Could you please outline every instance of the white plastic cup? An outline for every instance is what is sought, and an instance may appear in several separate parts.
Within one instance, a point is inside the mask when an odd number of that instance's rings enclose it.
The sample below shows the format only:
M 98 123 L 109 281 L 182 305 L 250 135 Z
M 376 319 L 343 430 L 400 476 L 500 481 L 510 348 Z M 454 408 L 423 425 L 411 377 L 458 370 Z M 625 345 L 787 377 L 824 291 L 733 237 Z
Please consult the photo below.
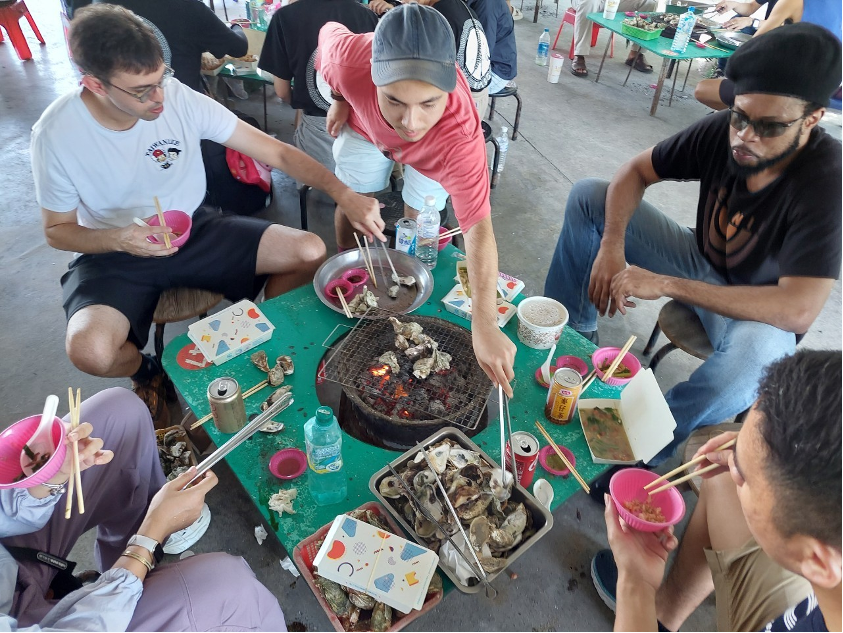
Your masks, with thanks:
M 603 13 L 603 19 L 614 19 L 616 16 L 619 4 L 619 0 L 606 0 L 606 2 Z
M 549 60 L 547 80 L 549 83 L 556 84 L 559 82 L 560 76 L 564 63 L 564 56 L 559 53 L 552 53 Z
M 558 340 L 569 318 L 567 309 L 559 302 L 547 297 L 528 297 L 520 302 L 517 309 L 518 321 L 517 336 L 522 343 L 534 349 L 550 349 Z

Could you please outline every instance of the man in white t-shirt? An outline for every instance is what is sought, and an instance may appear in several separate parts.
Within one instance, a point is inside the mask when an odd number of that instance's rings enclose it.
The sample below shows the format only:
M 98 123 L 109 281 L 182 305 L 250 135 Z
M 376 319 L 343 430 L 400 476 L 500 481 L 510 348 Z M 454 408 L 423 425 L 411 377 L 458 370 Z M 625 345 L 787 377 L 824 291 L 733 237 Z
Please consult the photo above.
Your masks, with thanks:
M 52 103 L 33 127 L 31 153 L 35 187 L 48 243 L 55 248 L 79 253 L 61 280 L 68 323 L 65 349 L 74 365 L 86 373 L 107 377 L 131 376 L 136 393 L 147 403 L 158 425 L 168 422 L 163 374 L 155 358 L 142 354 L 160 292 L 171 287 L 199 288 L 221 293 L 233 301 L 256 296 L 264 285 L 267 299 L 309 282 L 325 256 L 325 245 L 315 235 L 254 218 L 221 215 L 217 209 L 201 207 L 207 189 L 199 142 L 208 138 L 263 162 L 328 193 L 338 204 L 356 207 L 360 221 L 356 229 L 384 240 L 377 201 L 352 192 L 327 170 L 304 153 L 257 130 L 214 101 L 170 78 L 172 71 L 165 66 L 158 41 L 146 25 L 130 11 L 109 5 L 96 5 L 77 11 L 69 36 L 73 59 L 83 72 L 82 86 Z M 179 248 L 151 243 L 146 238 L 163 230 L 135 225 L 133 219 L 155 216 L 154 196 L 164 209 L 183 210 L 194 218 L 189 240 Z

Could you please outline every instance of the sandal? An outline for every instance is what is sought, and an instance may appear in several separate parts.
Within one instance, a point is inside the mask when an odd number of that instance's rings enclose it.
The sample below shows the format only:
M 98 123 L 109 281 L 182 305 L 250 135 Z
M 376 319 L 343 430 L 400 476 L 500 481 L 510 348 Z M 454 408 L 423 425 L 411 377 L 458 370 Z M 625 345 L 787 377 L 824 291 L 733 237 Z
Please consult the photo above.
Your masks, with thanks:
M 588 76 L 588 71 L 584 61 L 579 63 L 576 59 L 571 63 L 570 71 L 573 75 L 577 77 L 584 78 Z
M 653 69 L 652 65 L 648 64 L 645 59 L 643 54 L 638 53 L 634 60 L 634 67 L 633 64 L 633 59 L 628 59 L 624 62 L 628 66 L 633 66 L 635 70 L 647 74 L 652 73 Z

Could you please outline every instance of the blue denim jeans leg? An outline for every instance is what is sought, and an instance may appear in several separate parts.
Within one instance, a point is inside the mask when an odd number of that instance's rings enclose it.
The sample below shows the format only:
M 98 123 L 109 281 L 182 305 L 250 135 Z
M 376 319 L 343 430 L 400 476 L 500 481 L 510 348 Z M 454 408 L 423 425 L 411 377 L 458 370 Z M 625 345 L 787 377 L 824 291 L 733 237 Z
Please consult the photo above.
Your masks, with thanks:
M 792 354 L 795 349 L 795 335 L 763 323 L 731 319 L 703 309 L 694 307 L 716 352 L 685 381 L 676 385 L 665 396 L 677 423 L 673 442 L 650 463 L 657 464 L 667 458 L 696 428 L 719 423 L 747 409 L 755 400 L 757 387 L 765 366 L 784 355 Z M 591 332 L 597 329 L 597 312 L 587 296 L 592 265 L 598 251 L 603 232 L 607 181 L 587 179 L 576 183 L 568 198 L 562 230 L 554 252 L 546 281 L 544 294 L 561 302 L 569 311 L 571 327 L 581 332 Z M 693 231 L 675 222 L 643 200 L 633 215 L 626 232 L 625 253 L 627 262 L 656 273 L 721 285 L 727 283 L 698 250 Z

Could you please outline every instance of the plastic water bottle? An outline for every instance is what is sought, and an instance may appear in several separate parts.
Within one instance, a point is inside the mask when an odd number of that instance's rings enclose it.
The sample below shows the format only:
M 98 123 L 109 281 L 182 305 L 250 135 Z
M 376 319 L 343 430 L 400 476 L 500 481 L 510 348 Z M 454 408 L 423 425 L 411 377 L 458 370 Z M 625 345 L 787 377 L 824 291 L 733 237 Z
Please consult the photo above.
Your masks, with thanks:
M 603 14 L 604 19 L 615 19 L 619 5 L 619 0 L 606 0 L 604 9 Z
M 539 39 L 536 58 L 536 64 L 542 66 L 548 66 L 549 44 L 549 29 L 545 28 Z
M 500 135 L 496 138 L 500 149 L 497 173 L 499 174 L 503 172 L 508 148 L 508 129 L 506 126 L 502 126 Z
M 321 506 L 333 504 L 345 500 L 347 493 L 347 482 L 343 467 L 342 449 L 342 433 L 337 420 L 330 407 L 321 406 L 317 409 L 316 415 L 308 420 L 304 427 L 308 465 L 308 481 L 312 495 L 317 504 Z
M 677 25 L 675 35 L 671 47 L 671 51 L 677 53 L 684 53 L 690 39 L 696 21 L 696 17 L 694 11 L 694 7 L 689 7 L 688 11 L 682 15 Z
M 440 214 L 436 207 L 436 201 L 434 196 L 425 196 L 424 206 L 417 219 L 416 258 L 431 270 L 437 265 L 438 251 L 440 220 Z

